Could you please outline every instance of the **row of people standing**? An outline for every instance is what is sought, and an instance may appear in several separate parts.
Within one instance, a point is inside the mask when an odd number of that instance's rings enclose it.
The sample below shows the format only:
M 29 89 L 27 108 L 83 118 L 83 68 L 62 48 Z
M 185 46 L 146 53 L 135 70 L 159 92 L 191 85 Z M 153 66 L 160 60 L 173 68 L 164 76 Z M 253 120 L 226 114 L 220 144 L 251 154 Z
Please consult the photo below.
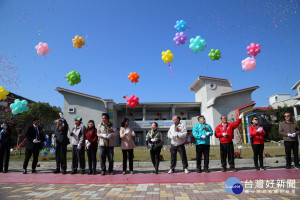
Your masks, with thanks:
M 102 121 L 96 128 L 93 120 L 89 120 L 87 128 L 81 123 L 82 119 L 78 117 L 74 119 L 74 126 L 70 131 L 68 124 L 61 114 L 61 119 L 55 121 L 57 128 L 55 132 L 56 154 L 56 161 L 57 165 L 55 173 L 66 173 L 67 165 L 66 159 L 67 147 L 70 142 L 68 135 L 69 134 L 71 138 L 72 148 L 72 174 L 78 173 L 77 172 L 79 162 L 80 173 L 85 173 L 85 158 L 84 156 L 86 148 L 89 164 L 89 174 L 96 174 L 96 157 L 98 145 L 100 149 L 100 155 L 101 175 L 105 175 L 107 170 L 105 162 L 107 157 L 109 162 L 108 173 L 113 175 L 113 162 L 116 131 L 109 119 L 109 115 L 103 112 Z M 215 135 L 220 141 L 220 153 L 223 173 L 227 170 L 227 156 L 231 171 L 236 171 L 235 167 L 233 145 L 232 140 L 234 136 L 233 131 L 241 122 L 242 114 L 237 121 L 228 124 L 226 116 L 221 116 L 221 124 L 215 128 Z M 189 173 L 186 153 L 184 144 L 186 140 L 187 132 L 184 124 L 180 123 L 180 116 L 173 116 L 173 123 L 168 132 L 168 136 L 171 140 L 171 149 L 170 147 L 171 158 L 170 169 L 168 173 L 174 173 L 177 161 L 177 152 L 179 152 L 182 160 L 184 173 Z M 193 134 L 195 138 L 196 146 L 197 172 L 202 172 L 201 166 L 202 154 L 204 157 L 204 171 L 209 172 L 209 162 L 210 138 L 213 134 L 211 127 L 205 121 L 205 116 L 198 116 L 199 123 L 193 127 Z M 23 173 L 27 174 L 27 166 L 30 158 L 33 154 L 32 172 L 36 174 L 36 168 L 38 160 L 38 156 L 45 140 L 42 128 L 39 125 L 39 119 L 35 118 L 27 129 L 25 134 L 27 139 L 25 157 L 23 165 Z M 298 152 L 299 142 L 298 144 L 299 129 L 291 120 L 291 113 L 285 113 L 285 120 L 279 124 L 279 131 L 283 136 L 286 155 L 286 168 L 291 169 L 291 153 L 293 150 L 295 167 L 299 168 Z M 134 131 L 129 127 L 129 119 L 126 118 L 122 121 L 120 130 L 121 146 L 123 157 L 123 174 L 126 174 L 127 166 L 127 158 L 129 158 L 129 169 L 131 174 L 133 174 L 133 150 L 135 146 L 133 139 L 135 135 Z M 257 170 L 264 169 L 263 161 L 264 139 L 266 134 L 263 128 L 258 125 L 258 118 L 253 116 L 252 123 L 249 129 L 254 156 L 254 165 Z M 147 145 L 150 150 L 151 159 L 156 173 L 158 173 L 160 154 L 162 147 L 162 135 L 158 130 L 158 126 L 155 121 L 146 136 Z M 7 172 L 8 170 L 11 136 L 11 130 L 7 123 L 1 125 L 0 141 L 0 172 Z

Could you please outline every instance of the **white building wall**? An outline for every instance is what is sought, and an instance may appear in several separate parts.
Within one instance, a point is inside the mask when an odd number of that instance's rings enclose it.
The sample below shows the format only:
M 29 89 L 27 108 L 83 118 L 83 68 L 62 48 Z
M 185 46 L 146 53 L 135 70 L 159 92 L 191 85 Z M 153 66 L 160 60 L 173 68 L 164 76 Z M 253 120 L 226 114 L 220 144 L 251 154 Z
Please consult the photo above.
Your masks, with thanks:
M 290 95 L 291 94 L 278 94 L 271 96 L 270 98 L 269 96 L 269 101 L 270 105 L 271 105 L 277 102 L 285 101 L 291 98 Z
M 82 121 L 84 125 L 88 125 L 87 124 L 89 120 L 94 120 L 96 127 L 102 121 L 101 118 L 102 113 L 107 112 L 107 110 L 104 103 L 101 101 L 89 98 L 64 92 L 60 92 L 63 94 L 64 98 L 64 106 L 63 110 L 64 116 L 68 123 L 71 129 L 72 126 L 73 128 L 74 122 L 74 118 L 78 116 L 84 119 Z M 76 112 L 72 113 L 68 112 L 69 107 L 74 107 Z

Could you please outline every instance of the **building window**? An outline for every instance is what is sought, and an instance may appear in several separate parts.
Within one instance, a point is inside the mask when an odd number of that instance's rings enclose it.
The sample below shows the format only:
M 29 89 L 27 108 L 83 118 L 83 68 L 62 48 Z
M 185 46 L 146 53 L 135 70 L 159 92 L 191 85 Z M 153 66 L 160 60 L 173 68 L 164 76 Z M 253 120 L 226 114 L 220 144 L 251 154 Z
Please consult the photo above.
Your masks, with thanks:
M 275 102 L 279 101 L 278 100 L 278 96 L 275 96 Z
M 216 84 L 212 82 L 212 83 L 209 84 L 210 89 L 214 90 L 215 88 L 216 90 L 217 85 Z
M 68 110 L 69 113 L 74 113 L 75 112 L 75 108 L 73 107 L 69 107 Z

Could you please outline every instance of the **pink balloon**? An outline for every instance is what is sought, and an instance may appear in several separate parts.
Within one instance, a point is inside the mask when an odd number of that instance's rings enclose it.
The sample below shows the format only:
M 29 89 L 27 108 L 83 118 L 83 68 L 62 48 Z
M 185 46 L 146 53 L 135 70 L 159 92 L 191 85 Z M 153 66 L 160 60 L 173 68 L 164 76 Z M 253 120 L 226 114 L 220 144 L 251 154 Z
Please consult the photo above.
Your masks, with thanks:
M 36 51 L 37 49 L 37 54 L 39 55 L 43 55 L 45 56 L 49 51 L 50 53 L 50 50 L 47 43 L 44 43 L 40 42 L 39 44 L 35 46 Z
M 247 46 L 248 53 L 247 51 L 248 55 L 252 55 L 255 56 L 262 51 L 260 49 L 260 44 L 251 43 L 250 46 Z
M 256 62 L 255 58 L 248 57 L 241 62 L 242 64 L 242 68 L 243 70 L 252 71 L 255 67 L 256 69 Z
M 139 98 L 134 96 L 135 95 L 131 95 L 128 99 L 126 96 L 122 98 L 125 98 L 127 102 L 127 106 L 133 108 L 133 109 L 137 106 L 139 105 Z

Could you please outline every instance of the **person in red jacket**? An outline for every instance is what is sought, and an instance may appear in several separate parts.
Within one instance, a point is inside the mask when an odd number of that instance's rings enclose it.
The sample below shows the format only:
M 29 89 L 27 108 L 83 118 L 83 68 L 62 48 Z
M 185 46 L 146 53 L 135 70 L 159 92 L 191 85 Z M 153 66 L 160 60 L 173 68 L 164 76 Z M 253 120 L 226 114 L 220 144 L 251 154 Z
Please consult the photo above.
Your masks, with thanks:
M 259 126 L 258 123 L 258 118 L 254 116 L 251 122 L 253 124 L 249 127 L 249 131 L 251 140 L 252 147 L 254 155 L 254 162 L 256 170 L 261 170 L 259 169 L 266 170 L 266 169 L 263 165 L 263 160 L 264 142 L 264 138 L 266 134 L 263 128 L 264 127 Z M 259 157 L 259 161 L 260 167 L 258 167 L 258 155 Z
M 97 130 L 95 127 L 94 121 L 92 120 L 91 119 L 88 123 L 88 127 L 86 132 L 85 135 L 85 142 L 87 150 L 88 162 L 89 166 L 89 170 L 88 174 L 96 174 L 96 167 L 97 159 L 96 161 L 97 147 L 97 140 L 98 142 Z
M 227 122 L 227 117 L 225 116 L 221 116 L 221 124 L 217 126 L 215 130 L 215 134 L 216 138 L 219 138 L 220 142 L 220 151 L 222 168 L 221 172 L 226 172 L 227 163 L 226 160 L 228 155 L 228 162 L 232 171 L 235 172 L 237 171 L 235 167 L 234 158 L 234 149 L 232 140 L 234 137 L 234 129 L 235 129 L 240 125 L 242 117 L 243 117 L 243 113 L 239 115 L 239 119 L 234 122 L 230 123 Z

